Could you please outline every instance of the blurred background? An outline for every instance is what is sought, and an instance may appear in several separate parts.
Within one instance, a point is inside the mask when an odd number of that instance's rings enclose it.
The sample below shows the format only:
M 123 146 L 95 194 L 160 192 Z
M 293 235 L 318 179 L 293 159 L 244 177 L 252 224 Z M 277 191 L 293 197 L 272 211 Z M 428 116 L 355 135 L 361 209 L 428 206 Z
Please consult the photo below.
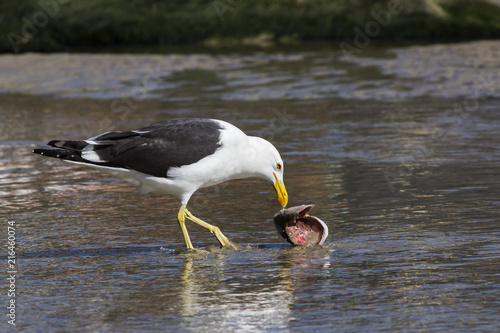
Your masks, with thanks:
M 213 0 L 209 1 L 95 0 L 1 0 L 0 9 L 0 238 L 16 252 L 14 265 L 5 245 L 0 253 L 0 264 L 15 271 L 15 295 L 10 294 L 6 271 L 0 274 L 2 284 L 0 332 L 13 327 L 6 309 L 13 299 L 16 329 L 26 332 L 500 332 L 500 241 L 500 38 L 500 1 L 446 0 L 337 1 L 317 0 Z M 314 203 L 311 214 L 324 220 L 331 232 L 323 247 L 294 249 L 278 235 L 271 219 L 280 208 L 271 185 L 258 179 L 234 181 L 198 191 L 189 202 L 189 210 L 199 217 L 220 227 L 226 236 L 243 247 L 241 251 L 219 250 L 215 238 L 203 228 L 187 224 L 194 246 L 206 252 L 187 252 L 176 219 L 179 200 L 158 193 L 142 194 L 131 185 L 100 172 L 30 153 L 53 139 L 81 140 L 106 131 L 132 130 L 157 121 L 179 117 L 223 118 L 249 134 L 264 137 L 276 146 L 284 160 L 285 182 L 290 197 L 289 206 Z
M 391 0 L 387 1 L 347 0 L 332 1 L 322 0 L 209 0 L 173 1 L 145 0 L 74 1 L 66 0 L 4 0 L 0 5 L 0 30 L 4 36 L 0 41 L 0 52 L 52 51 L 69 51 L 75 49 L 108 46 L 138 46 L 165 47 L 184 45 L 203 45 L 213 47 L 221 47 L 249 45 L 264 47 L 294 44 L 305 41 L 351 40 L 362 31 L 371 39 L 390 40 L 446 40 L 492 38 L 500 36 L 500 2 L 496 0 Z

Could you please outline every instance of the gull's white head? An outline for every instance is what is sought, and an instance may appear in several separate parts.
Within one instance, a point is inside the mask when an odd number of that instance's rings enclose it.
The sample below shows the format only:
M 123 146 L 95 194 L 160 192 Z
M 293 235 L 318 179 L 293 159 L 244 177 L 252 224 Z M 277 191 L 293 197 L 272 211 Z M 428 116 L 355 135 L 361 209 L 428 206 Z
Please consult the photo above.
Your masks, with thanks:
M 251 169 L 255 176 L 266 179 L 273 183 L 280 204 L 284 207 L 288 204 L 288 195 L 283 181 L 284 171 L 284 163 L 278 151 L 271 143 L 264 139 L 257 137 L 249 137 L 250 143 L 246 158 L 245 158 L 248 164 L 247 166 Z

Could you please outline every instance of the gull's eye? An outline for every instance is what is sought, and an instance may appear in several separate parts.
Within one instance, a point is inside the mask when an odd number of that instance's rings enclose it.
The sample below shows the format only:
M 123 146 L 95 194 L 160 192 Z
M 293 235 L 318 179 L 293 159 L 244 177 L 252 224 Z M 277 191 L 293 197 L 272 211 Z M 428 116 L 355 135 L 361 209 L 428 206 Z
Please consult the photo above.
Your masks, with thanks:
M 282 169 L 282 165 L 279 163 L 278 162 L 276 166 L 277 170 L 281 170 Z

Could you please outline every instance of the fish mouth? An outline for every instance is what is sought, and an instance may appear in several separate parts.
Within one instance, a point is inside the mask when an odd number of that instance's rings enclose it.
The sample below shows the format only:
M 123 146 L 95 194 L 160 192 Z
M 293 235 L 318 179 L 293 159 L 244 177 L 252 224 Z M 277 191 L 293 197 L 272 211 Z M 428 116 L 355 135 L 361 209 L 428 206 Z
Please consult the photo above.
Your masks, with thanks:
M 292 245 L 305 247 L 317 245 L 322 245 L 328 236 L 328 228 L 324 222 L 318 218 L 307 214 L 312 209 L 314 205 L 303 205 L 286 209 L 276 214 L 274 218 L 274 222 L 277 229 L 281 236 Z

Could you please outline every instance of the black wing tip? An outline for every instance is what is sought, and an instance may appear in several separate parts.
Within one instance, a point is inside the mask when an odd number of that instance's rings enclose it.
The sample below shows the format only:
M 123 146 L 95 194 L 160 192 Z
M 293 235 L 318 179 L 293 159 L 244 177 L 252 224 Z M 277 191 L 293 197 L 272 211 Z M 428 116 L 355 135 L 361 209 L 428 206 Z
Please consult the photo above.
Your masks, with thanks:
M 33 153 L 51 157 L 63 158 L 66 154 L 67 156 L 67 151 L 60 149 L 43 149 L 39 148 L 37 149 L 33 149 L 32 151 Z
M 79 162 L 83 162 L 83 160 L 79 154 L 61 149 L 43 149 L 39 148 L 37 149 L 33 149 L 32 152 L 36 154 L 39 154 L 45 156 L 57 158 L 64 160 Z

